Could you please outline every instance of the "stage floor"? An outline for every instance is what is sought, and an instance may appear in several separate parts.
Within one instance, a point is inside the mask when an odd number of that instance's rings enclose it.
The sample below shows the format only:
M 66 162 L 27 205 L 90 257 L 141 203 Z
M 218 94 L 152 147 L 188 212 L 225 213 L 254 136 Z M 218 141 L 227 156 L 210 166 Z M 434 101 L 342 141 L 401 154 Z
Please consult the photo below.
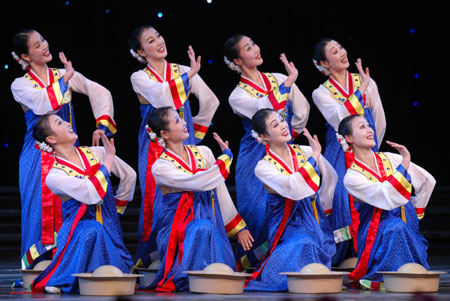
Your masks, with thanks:
M 134 296 L 121 298 L 113 297 L 94 297 L 75 295 L 28 294 L 22 289 L 18 289 L 12 290 L 10 287 L 14 280 L 20 278 L 20 272 L 17 271 L 19 264 L 10 260 L 0 260 L 0 299 L 5 300 L 34 299 L 41 299 L 55 300 L 57 299 L 72 300 L 145 300 L 152 299 L 159 300 L 163 299 L 170 300 L 218 300 L 222 299 L 233 300 L 301 300 L 382 300 L 421 300 L 425 301 L 434 300 L 450 300 L 450 254 L 446 256 L 429 258 L 429 262 L 432 270 L 447 271 L 449 274 L 441 275 L 440 282 L 440 288 L 438 293 L 418 295 L 411 294 L 397 293 L 376 292 L 363 290 L 348 289 L 338 294 L 314 295 L 306 295 L 283 293 L 274 293 L 246 292 L 241 295 L 211 295 L 188 293 L 177 293 L 167 294 L 143 292 L 137 291 Z

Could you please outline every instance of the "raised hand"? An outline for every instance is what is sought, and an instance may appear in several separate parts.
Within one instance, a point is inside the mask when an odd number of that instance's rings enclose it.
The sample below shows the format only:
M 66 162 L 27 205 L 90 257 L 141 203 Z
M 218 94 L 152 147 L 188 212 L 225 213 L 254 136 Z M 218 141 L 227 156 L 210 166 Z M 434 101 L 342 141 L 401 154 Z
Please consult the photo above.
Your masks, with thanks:
M 295 82 L 298 76 L 298 71 L 295 66 L 293 62 L 289 62 L 285 54 L 283 52 L 280 56 L 280 59 L 284 65 L 287 73 L 288 75 L 288 77 L 284 83 L 286 87 L 288 87 L 292 86 Z
M 321 145 L 318 139 L 317 135 L 311 136 L 311 135 L 307 129 L 306 128 L 303 130 L 303 134 L 307 139 L 311 148 L 312 148 L 313 152 L 312 156 L 317 160 L 321 153 L 322 149 Z
M 364 71 L 361 58 L 358 58 L 356 62 L 355 63 L 356 66 L 360 75 L 362 82 L 360 89 L 361 94 L 364 94 L 367 90 L 367 88 L 370 82 L 370 76 L 369 69 L 367 66 L 365 69 L 365 71 Z
M 201 65 L 201 56 L 195 57 L 195 53 L 191 45 L 189 45 L 188 50 L 187 50 L 190 61 L 190 69 L 188 73 L 189 78 L 191 78 L 196 74 L 197 74 L 200 69 Z
M 60 51 L 59 56 L 61 62 L 64 66 L 66 72 L 64 76 L 64 82 L 66 85 L 73 76 L 75 71 L 70 60 L 69 62 L 63 52 L 61 52 Z
M 222 151 L 222 153 L 225 149 L 229 149 L 229 142 L 227 141 L 224 142 L 221 138 L 217 133 L 213 132 L 213 138 L 216 140 L 220 147 Z
M 93 133 L 92 140 L 92 146 L 100 146 L 100 144 L 101 134 L 105 134 L 105 131 L 100 129 L 96 129 Z
M 254 240 L 249 230 L 242 230 L 236 234 L 238 243 L 242 246 L 242 247 L 244 251 L 248 251 L 252 248 Z
M 402 162 L 401 164 L 407 169 L 409 168 L 409 164 L 411 159 L 411 157 L 410 153 L 406 147 L 397 143 L 389 141 L 386 141 L 386 143 L 398 151 L 398 152 L 402 157 Z

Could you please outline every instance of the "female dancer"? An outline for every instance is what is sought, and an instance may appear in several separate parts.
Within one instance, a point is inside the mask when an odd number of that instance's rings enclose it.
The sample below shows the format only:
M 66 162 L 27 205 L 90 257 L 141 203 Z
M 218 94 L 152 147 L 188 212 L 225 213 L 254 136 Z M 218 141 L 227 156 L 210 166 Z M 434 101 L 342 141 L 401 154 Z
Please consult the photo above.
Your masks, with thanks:
M 281 54 L 280 58 L 286 69 L 288 76 L 276 73 L 262 73 L 257 69 L 263 62 L 259 47 L 249 37 L 242 35 L 234 35 L 227 40 L 224 46 L 225 60 L 229 68 L 241 74 L 240 81 L 229 97 L 229 102 L 234 112 L 241 117 L 245 132 L 241 142 L 236 168 L 236 188 L 238 208 L 240 213 L 247 223 L 255 239 L 254 248 L 248 253 L 239 248 L 236 255 L 238 265 L 240 270 L 256 265 L 261 259 L 267 250 L 268 228 L 267 209 L 266 204 L 261 204 L 261 200 L 267 199 L 267 193 L 253 172 L 257 162 L 265 155 L 265 148 L 257 143 L 251 135 L 251 119 L 255 112 L 262 108 L 272 108 L 280 112 L 285 116 L 292 129 L 294 139 L 302 131 L 306 124 L 309 113 L 309 104 L 306 99 L 295 84 L 298 72 L 293 63 L 288 61 L 285 55 Z
M 152 224 L 159 225 L 153 221 L 157 219 L 158 210 L 154 210 L 158 205 L 162 197 L 155 184 L 154 179 L 151 173 L 152 165 L 162 152 L 162 148 L 156 143 L 151 143 L 147 136 L 145 127 L 147 123 L 147 117 L 155 108 L 170 106 L 179 111 L 180 116 L 186 121 L 190 136 L 184 143 L 191 144 L 196 144 L 203 139 L 219 103 L 218 99 L 201 78 L 198 74 L 200 67 L 200 57 L 195 58 L 195 53 L 190 45 L 188 49 L 188 54 L 190 61 L 190 68 L 185 66 L 167 62 L 166 58 L 168 53 L 164 39 L 154 27 L 145 25 L 137 28 L 133 31 L 129 40 L 130 51 L 135 58 L 146 65 L 145 69 L 132 73 L 131 82 L 141 104 L 141 113 L 142 121 L 139 133 L 139 178 L 142 194 L 141 212 L 139 222 L 139 242 L 136 260 L 136 266 L 147 266 L 153 261 L 157 259 L 157 255 L 154 237 L 152 235 Z M 191 92 L 199 99 L 199 111 L 196 116 L 192 116 L 188 98 Z
M 252 117 L 252 126 L 257 135 L 260 142 L 268 146 L 266 156 L 259 161 L 255 169 L 255 173 L 268 192 L 268 205 L 271 213 L 269 217 L 269 251 L 250 279 L 246 290 L 281 291 L 287 290 L 286 277 L 278 272 L 296 272 L 309 263 L 321 263 L 331 268 L 331 258 L 334 254 L 335 248 L 332 230 L 324 211 L 331 208 L 334 190 L 337 180 L 337 176 L 333 168 L 321 154 L 321 146 L 316 136 L 312 137 L 305 127 L 303 134 L 308 140 L 311 147 L 289 144 L 291 139 L 288 124 L 274 109 L 261 109 Z
M 100 134 L 104 147 L 76 147 L 77 136 L 70 125 L 57 115 L 53 114 L 48 114 L 40 117 L 33 128 L 33 136 L 41 147 L 48 151 L 55 150 L 55 162 L 46 179 L 47 184 L 51 191 L 61 198 L 62 202 L 63 222 L 57 236 L 57 251 L 50 265 L 37 277 L 32 285 L 34 291 L 46 291 L 50 293 L 79 293 L 78 280 L 72 274 L 77 273 L 92 272 L 101 265 L 114 265 L 127 274 L 132 264 L 132 259 L 123 242 L 121 228 L 116 210 L 115 199 L 131 201 L 133 197 L 136 179 L 136 174 L 133 169 L 115 155 L 114 140 L 109 141 L 105 134 Z M 114 197 L 112 186 L 109 180 L 111 172 L 120 178 L 120 183 Z
M 11 90 L 14 98 L 24 110 L 27 129 L 22 150 L 19 161 L 19 183 L 21 196 L 22 214 L 22 237 L 21 248 L 22 268 L 32 268 L 34 264 L 45 258 L 44 254 L 55 247 L 55 234 L 61 225 L 61 201 L 48 188 L 45 183 L 45 178 L 53 164 L 54 158 L 35 148 L 36 143 L 32 136 L 32 128 L 39 116 L 51 112 L 56 112 L 62 119 L 71 123 L 73 129 L 75 130 L 75 123 L 73 109 L 71 101 L 71 91 L 79 92 L 88 96 L 98 128 L 93 132 L 92 145 L 98 145 L 101 134 L 110 136 L 116 132 L 116 126 L 113 120 L 114 109 L 110 92 L 98 84 L 89 80 L 79 73 L 74 71 L 71 62 L 67 60 L 63 53 L 59 53 L 59 57 L 64 66 L 65 70 L 47 67 L 47 65 L 52 59 L 48 43 L 36 30 L 25 30 L 13 36 L 13 56 L 27 71 L 23 77 L 15 79 L 11 86 Z M 119 203 L 123 210 L 127 204 Z
M 218 135 L 214 133 L 214 137 L 222 149 L 223 153 L 216 161 L 210 149 L 204 146 L 184 145 L 183 142 L 188 138 L 189 134 L 186 123 L 172 107 L 163 107 L 153 111 L 149 116 L 148 124 L 151 129 L 152 139 L 157 137 L 164 142 L 165 148 L 158 160 L 154 163 L 152 170 L 155 180 L 163 195 L 163 199 L 160 206 L 162 211 L 159 230 L 156 236 L 159 253 L 162 263 L 155 280 L 150 287 L 163 291 L 184 290 L 188 289 L 188 277 L 182 272 L 189 270 L 201 270 L 211 263 L 222 262 L 234 268 L 234 257 L 228 237 L 236 235 L 239 242 L 245 250 L 250 249 L 252 237 L 236 210 L 224 182 L 228 175 L 232 159 L 232 154 L 228 147 L 228 143 L 222 141 Z
M 336 136 L 339 123 L 344 117 L 351 115 L 359 115 L 365 117 L 376 134 L 376 138 L 375 152 L 385 133 L 386 123 L 384 112 L 376 84 L 370 77 L 368 67 L 364 73 L 361 60 L 357 60 L 356 64 L 359 74 L 348 72 L 349 64 L 346 51 L 337 41 L 330 39 L 324 39 L 315 46 L 313 57 L 314 64 L 321 72 L 329 77 L 327 81 L 316 89 L 312 94 L 313 100 L 327 122 L 326 145 L 324 155 L 333 166 L 338 174 L 338 181 L 335 192 L 332 212 L 330 216 L 331 224 L 335 233 L 335 238 L 337 245 L 336 253 L 333 259 L 333 265 L 338 265 L 346 258 L 356 256 L 357 246 L 355 239 L 351 240 L 357 236 L 358 222 L 358 214 L 352 199 L 348 194 L 343 184 L 343 178 L 352 161 L 352 155 L 351 150 L 343 151 Z
M 358 232 L 358 261 L 356 269 L 348 276 L 365 288 L 376 290 L 382 288 L 383 277 L 376 271 L 395 271 L 405 263 L 419 263 L 428 269 L 427 258 L 427 249 L 428 243 L 419 231 L 419 221 L 422 217 L 436 182 L 432 175 L 422 168 L 410 162 L 410 152 L 402 145 L 387 141 L 388 144 L 397 150 L 399 154 L 375 152 L 371 149 L 376 145 L 374 132 L 365 118 L 356 115 L 344 118 L 339 125 L 339 133 L 353 149 L 354 155 L 354 161 L 344 177 L 344 184 L 348 192 L 360 203 L 358 207 L 360 222 Z M 415 197 L 410 194 L 414 186 Z

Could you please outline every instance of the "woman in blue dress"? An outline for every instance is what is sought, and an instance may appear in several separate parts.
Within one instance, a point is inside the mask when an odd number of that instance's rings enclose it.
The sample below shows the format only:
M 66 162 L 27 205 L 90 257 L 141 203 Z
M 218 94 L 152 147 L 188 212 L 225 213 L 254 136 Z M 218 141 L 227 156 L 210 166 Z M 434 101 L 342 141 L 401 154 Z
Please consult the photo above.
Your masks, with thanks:
M 132 168 L 115 155 L 114 140 L 109 141 L 105 134 L 99 135 L 105 147 L 78 147 L 74 145 L 78 137 L 70 125 L 54 113 L 41 116 L 34 126 L 33 135 L 42 150 L 50 152 L 54 149 L 55 162 L 46 179 L 47 184 L 51 191 L 61 199 L 62 205 L 63 222 L 57 236 L 57 251 L 51 263 L 34 281 L 32 285 L 32 291 L 45 291 L 51 293 L 79 293 L 78 279 L 71 274 L 78 273 L 90 273 L 102 265 L 112 265 L 118 267 L 123 273 L 129 273 L 132 265 L 132 258 L 124 244 L 115 199 L 130 202 L 133 198 L 136 180 L 136 174 Z M 121 180 L 115 195 L 110 180 L 110 174 L 115 175 Z
M 143 25 L 133 30 L 129 40 L 130 52 L 139 62 L 146 65 L 144 69 L 134 72 L 131 76 L 131 84 L 139 99 L 142 120 L 138 135 L 139 149 L 138 157 L 139 173 L 139 180 L 141 189 L 142 199 L 139 223 L 139 239 L 136 260 L 136 267 L 146 267 L 152 262 L 158 259 L 153 231 L 158 225 L 159 203 L 163 197 L 156 185 L 151 172 L 153 164 L 162 152 L 162 147 L 157 144 L 151 142 L 146 133 L 147 118 L 150 113 L 157 108 L 169 106 L 177 110 L 182 118 L 186 121 L 188 130 L 190 134 L 185 143 L 190 144 L 197 144 L 202 140 L 206 133 L 219 104 L 218 99 L 198 74 L 200 67 L 200 57 L 196 58 L 193 49 L 189 45 L 188 52 L 190 67 L 180 65 L 166 61 L 168 53 L 164 38 L 153 26 Z M 193 117 L 190 104 L 191 94 L 198 98 L 198 114 Z
M 344 184 L 347 190 L 358 203 L 358 208 L 360 221 L 357 240 L 358 244 L 358 262 L 356 268 L 349 276 L 357 285 L 367 289 L 378 290 L 383 288 L 383 276 L 376 271 L 395 271 L 405 263 L 418 263 L 429 269 L 427 261 L 427 251 L 428 243 L 419 231 L 419 221 L 423 218 L 426 206 L 429 200 L 436 182 L 432 175 L 422 168 L 411 162 L 409 151 L 402 145 L 388 141 L 386 142 L 400 153 L 374 152 L 373 148 L 376 144 L 374 131 L 366 119 L 360 116 L 356 115 L 344 118 L 339 125 L 339 131 L 346 143 L 353 148 L 354 156 L 354 161 L 345 175 Z M 413 186 L 415 195 L 411 196 Z
M 216 160 L 209 147 L 182 144 L 189 136 L 186 123 L 172 107 L 165 107 L 154 110 L 149 116 L 148 124 L 151 129 L 150 136 L 154 139 L 162 140 L 165 147 L 163 152 L 151 169 L 163 197 L 160 208 L 162 212 L 156 238 L 160 258 L 162 263 L 155 280 L 149 287 L 162 291 L 188 290 L 188 276 L 182 271 L 193 270 L 201 270 L 210 264 L 219 262 L 234 267 L 234 257 L 228 237 L 235 236 L 244 249 L 250 249 L 252 237 L 244 222 L 237 212 L 225 184 L 225 180 L 228 176 L 232 158 L 227 142 L 223 142 L 218 135 L 214 133 L 214 137 L 222 149 L 223 154 Z
M 52 166 L 54 158 L 36 148 L 36 143 L 32 136 L 32 128 L 39 116 L 51 112 L 55 112 L 64 120 L 70 123 L 75 131 L 75 123 L 71 92 L 74 91 L 88 96 L 96 122 L 97 127 L 93 134 L 92 145 L 99 145 L 100 134 L 110 136 L 116 132 L 116 127 L 113 117 L 114 111 L 111 93 L 107 89 L 76 72 L 63 53 L 59 53 L 59 57 L 65 69 L 50 68 L 46 65 L 53 60 L 48 43 L 36 30 L 30 29 L 16 34 L 13 38 L 13 56 L 22 66 L 26 71 L 25 75 L 15 79 L 11 86 L 11 90 L 14 98 L 24 110 L 27 129 L 21 154 L 19 160 L 19 185 L 21 197 L 22 217 L 21 256 L 23 269 L 31 268 L 38 262 L 52 255 L 49 251 L 55 248 L 56 244 L 54 237 L 62 223 L 60 200 L 48 188 L 45 183 L 45 178 Z M 122 202 L 121 206 L 127 205 Z
M 333 168 L 321 154 L 321 147 L 316 136 L 312 137 L 305 127 L 303 134 L 308 139 L 310 146 L 302 146 L 294 144 L 289 144 L 291 137 L 288 125 L 281 115 L 272 109 L 261 109 L 252 118 L 254 135 L 261 143 L 267 145 L 266 154 L 263 159 L 259 161 L 255 169 L 255 174 L 268 192 L 269 222 L 269 248 L 264 258 L 250 278 L 246 290 L 271 291 L 287 291 L 287 280 L 285 275 L 279 275 L 280 272 L 298 272 L 306 265 L 312 263 L 321 263 L 331 268 L 331 259 L 335 251 L 335 247 L 332 230 L 324 211 L 331 208 L 334 189 L 337 180 L 337 176 Z
M 251 118 L 260 108 L 272 108 L 283 114 L 289 123 L 294 138 L 301 133 L 307 122 L 310 107 L 308 102 L 295 83 L 298 73 L 293 63 L 288 61 L 284 53 L 279 56 L 289 76 L 277 73 L 260 72 L 258 68 L 263 62 L 259 46 L 253 42 L 250 37 L 238 34 L 229 38 L 224 45 L 225 61 L 230 69 L 241 74 L 239 83 L 229 97 L 229 103 L 234 113 L 241 117 L 245 133 L 241 140 L 237 162 L 235 178 L 238 210 L 246 222 L 255 239 L 253 246 L 250 251 L 245 251 L 238 247 L 236 254 L 238 269 L 243 270 L 249 267 L 254 267 L 261 259 L 267 251 L 268 240 L 268 207 L 260 201 L 267 199 L 267 194 L 259 180 L 255 177 L 254 170 L 257 163 L 265 154 L 264 146 L 259 145 L 251 135 Z
M 355 64 L 360 74 L 348 72 L 349 65 L 346 49 L 336 41 L 326 38 L 316 44 L 313 55 L 313 61 L 318 70 L 328 77 L 328 80 L 313 91 L 312 97 L 315 104 L 326 120 L 327 129 L 324 156 L 334 167 L 338 175 L 338 182 L 336 187 L 332 210 L 328 212 L 331 224 L 335 233 L 335 240 L 337 244 L 336 254 L 333 259 L 333 266 L 337 266 L 347 258 L 356 256 L 357 248 L 356 238 L 358 226 L 358 213 L 355 207 L 354 200 L 348 194 L 343 184 L 343 180 L 346 170 L 352 162 L 353 154 L 350 147 L 346 152 L 341 148 L 336 135 L 339 123 L 345 117 L 351 115 L 359 115 L 366 118 L 375 132 L 376 143 L 374 150 L 376 151 L 383 138 L 386 127 L 385 115 L 376 83 L 370 77 L 368 67 L 364 72 L 360 58 Z

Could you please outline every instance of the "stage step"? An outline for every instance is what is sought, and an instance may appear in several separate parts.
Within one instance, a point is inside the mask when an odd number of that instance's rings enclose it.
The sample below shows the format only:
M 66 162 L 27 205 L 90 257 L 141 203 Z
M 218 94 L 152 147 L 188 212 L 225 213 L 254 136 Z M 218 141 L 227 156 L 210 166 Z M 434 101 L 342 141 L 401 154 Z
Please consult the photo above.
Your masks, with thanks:
M 450 232 L 447 231 L 447 222 L 450 215 L 450 187 L 439 187 L 438 185 L 433 193 L 424 218 L 420 224 L 421 228 L 421 232 L 429 242 L 429 247 L 428 251 L 430 256 L 444 254 L 450 254 L 450 245 L 448 242 L 450 238 Z M 21 221 L 20 202 L 20 195 L 17 187 L 0 187 L 0 201 L 2 205 L 0 211 L 0 256 L 14 260 L 19 260 L 21 235 L 20 228 Z M 120 217 L 123 233 L 124 241 L 132 256 L 136 253 L 138 242 L 138 224 L 140 207 L 141 201 L 140 190 L 136 188 L 135 199 L 129 205 L 124 216 Z M 235 191 L 234 187 L 229 187 L 230 194 L 235 200 Z M 235 240 L 232 241 L 233 247 L 236 243 Z

